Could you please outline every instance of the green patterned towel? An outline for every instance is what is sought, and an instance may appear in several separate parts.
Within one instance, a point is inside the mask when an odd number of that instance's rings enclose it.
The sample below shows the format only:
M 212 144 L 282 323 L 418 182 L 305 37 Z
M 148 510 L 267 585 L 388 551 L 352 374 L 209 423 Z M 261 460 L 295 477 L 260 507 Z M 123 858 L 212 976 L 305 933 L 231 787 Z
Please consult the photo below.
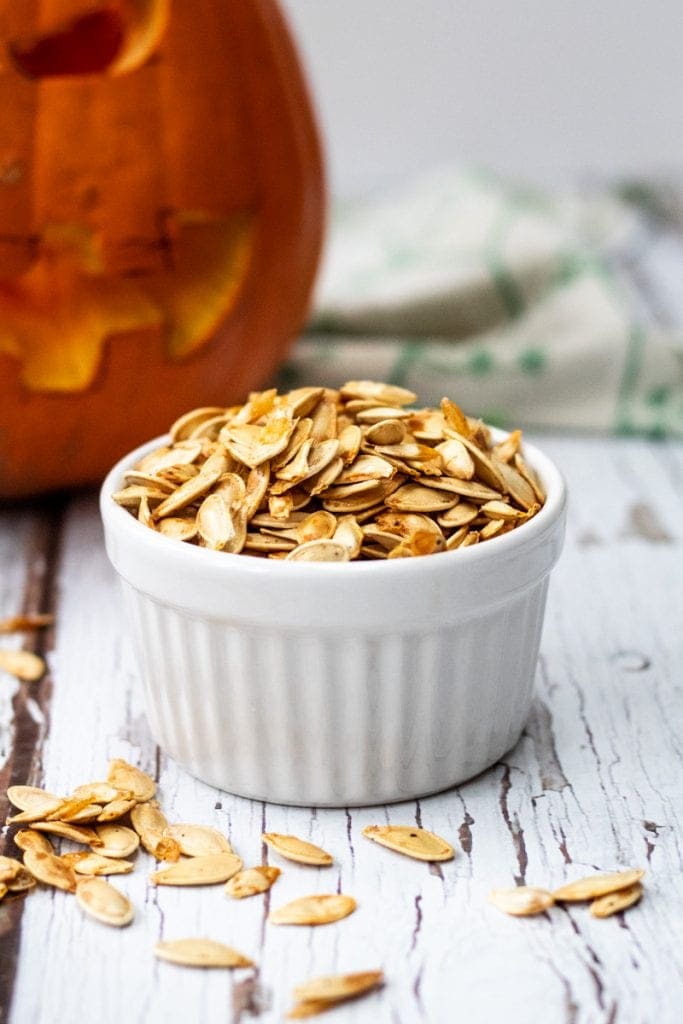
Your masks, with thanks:
M 343 206 L 335 211 L 308 335 L 299 341 L 283 371 L 280 383 L 339 383 L 348 378 L 376 378 L 408 386 L 431 405 L 447 394 L 469 411 L 501 426 L 683 435 L 683 303 L 679 303 L 680 321 L 657 315 L 656 303 L 642 287 L 643 267 L 656 229 L 669 235 L 674 228 L 615 194 L 558 197 L 509 185 L 489 174 L 443 169 L 383 199 Z M 683 234 L 672 248 L 666 274 L 678 273 L 683 294 Z

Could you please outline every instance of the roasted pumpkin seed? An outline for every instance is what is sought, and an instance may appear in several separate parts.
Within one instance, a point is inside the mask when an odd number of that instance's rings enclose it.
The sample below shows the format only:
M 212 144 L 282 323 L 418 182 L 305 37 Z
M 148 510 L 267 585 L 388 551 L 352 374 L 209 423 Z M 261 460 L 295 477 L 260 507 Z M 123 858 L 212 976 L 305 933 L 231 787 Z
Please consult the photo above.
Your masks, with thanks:
M 154 946 L 154 952 L 157 958 L 176 964 L 184 966 L 212 968 L 240 968 L 253 966 L 253 961 L 229 946 L 214 940 L 202 938 L 186 938 L 174 940 L 160 941 Z
M 645 872 L 641 869 L 630 869 L 618 872 L 588 876 L 567 884 L 561 887 L 553 892 L 554 899 L 559 902 L 567 902 L 591 900 L 633 886 L 642 878 Z
M 395 851 L 422 861 L 446 861 L 454 858 L 454 850 L 452 846 L 435 833 L 415 826 L 404 826 L 392 825 L 382 826 L 374 825 L 363 828 L 363 835 L 377 843 Z
M 180 861 L 151 875 L 150 879 L 154 885 L 188 886 L 217 884 L 225 882 L 243 868 L 243 862 L 234 852 L 194 857 L 188 860 Z
M 333 862 L 333 857 L 320 847 L 291 835 L 272 833 L 264 833 L 261 838 L 268 846 L 287 859 L 300 863 L 318 866 L 330 866 Z
M 272 924 L 309 925 L 320 925 L 335 922 L 351 914 L 356 909 L 357 903 L 352 897 L 341 894 L 318 894 L 298 898 L 270 912 L 268 919 Z
M 134 907 L 128 898 L 116 888 L 102 878 L 98 877 L 86 877 L 78 880 L 76 884 L 76 898 L 79 904 L 85 912 L 100 922 L 117 927 L 127 926 L 134 918 Z
M 264 892 L 270 889 L 281 873 L 278 867 L 263 865 L 243 870 L 234 875 L 226 884 L 225 888 L 226 894 L 236 899 L 240 899 Z
M 507 914 L 515 916 L 532 916 L 543 912 L 550 908 L 554 902 L 553 894 L 546 890 L 528 886 L 522 886 L 517 888 L 492 890 L 489 895 L 489 901 L 494 904 L 497 908 Z

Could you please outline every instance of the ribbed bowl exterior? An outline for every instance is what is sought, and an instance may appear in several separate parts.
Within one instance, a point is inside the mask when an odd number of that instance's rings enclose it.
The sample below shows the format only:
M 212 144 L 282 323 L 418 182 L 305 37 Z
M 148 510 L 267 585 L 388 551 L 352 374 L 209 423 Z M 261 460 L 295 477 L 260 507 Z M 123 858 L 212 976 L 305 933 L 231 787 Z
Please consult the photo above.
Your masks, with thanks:
M 124 583 L 124 588 L 151 729 L 161 747 L 194 775 L 227 791 L 272 802 L 337 806 L 396 801 L 435 792 L 468 779 L 499 759 L 518 739 L 529 711 L 545 601 L 547 578 L 505 606 L 454 627 L 445 627 L 426 632 L 325 634 L 239 627 L 203 620 L 162 605 Z
M 399 801 L 442 790 L 472 777 L 499 759 L 518 739 L 530 708 L 549 575 L 563 544 L 566 498 L 563 480 L 551 462 L 529 444 L 525 452 L 548 490 L 544 509 L 519 529 L 470 548 L 419 558 L 345 564 L 280 562 L 198 548 L 169 539 L 139 523 L 111 499 L 125 471 L 164 439 L 157 439 L 117 464 L 102 487 L 101 506 L 108 556 L 121 577 L 150 727 L 161 747 L 194 775 L 224 790 L 247 797 L 290 804 L 344 806 Z

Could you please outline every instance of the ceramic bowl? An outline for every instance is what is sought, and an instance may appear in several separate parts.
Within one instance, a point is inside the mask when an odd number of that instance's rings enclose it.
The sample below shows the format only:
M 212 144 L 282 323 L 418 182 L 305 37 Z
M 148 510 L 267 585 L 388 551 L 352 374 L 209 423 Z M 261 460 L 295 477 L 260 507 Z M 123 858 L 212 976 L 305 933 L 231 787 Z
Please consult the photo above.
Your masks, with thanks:
M 515 530 L 472 547 L 416 558 L 334 564 L 278 561 L 212 551 L 164 537 L 144 526 L 111 499 L 127 470 L 167 439 L 158 438 L 123 458 L 108 474 L 100 495 L 108 556 L 120 577 L 151 729 L 162 749 L 198 778 L 234 794 L 278 803 L 327 806 L 367 805 L 415 798 L 459 784 L 496 762 L 519 738 L 530 709 L 549 575 L 563 544 L 566 498 L 564 481 L 553 463 L 536 447 L 525 444 L 525 457 L 546 487 L 547 499 L 539 514 Z

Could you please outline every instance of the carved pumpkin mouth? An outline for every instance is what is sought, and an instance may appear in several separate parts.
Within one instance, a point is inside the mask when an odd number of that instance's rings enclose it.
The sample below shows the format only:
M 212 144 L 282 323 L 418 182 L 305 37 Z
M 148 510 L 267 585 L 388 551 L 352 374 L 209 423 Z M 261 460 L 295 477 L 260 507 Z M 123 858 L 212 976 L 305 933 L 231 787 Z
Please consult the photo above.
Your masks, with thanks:
M 167 235 L 163 251 L 157 253 L 156 264 L 139 273 L 113 274 L 107 271 L 98 239 L 86 226 L 67 224 L 47 227 L 39 241 L 37 257 L 19 277 L 0 280 L 0 351 L 18 359 L 22 384 L 31 391 L 77 392 L 89 387 L 97 373 L 107 338 L 129 332 L 152 329 L 162 332 L 165 350 L 171 360 L 183 360 L 202 347 L 235 307 L 251 267 L 256 233 L 256 216 L 245 212 L 221 219 L 204 214 L 180 211 L 166 217 Z
M 24 76 L 32 79 L 103 74 L 118 75 L 129 73 L 144 64 L 155 52 L 165 32 L 169 13 L 169 0 L 114 0 L 110 3 L 91 7 L 29 39 L 10 42 L 9 50 L 17 70 Z

